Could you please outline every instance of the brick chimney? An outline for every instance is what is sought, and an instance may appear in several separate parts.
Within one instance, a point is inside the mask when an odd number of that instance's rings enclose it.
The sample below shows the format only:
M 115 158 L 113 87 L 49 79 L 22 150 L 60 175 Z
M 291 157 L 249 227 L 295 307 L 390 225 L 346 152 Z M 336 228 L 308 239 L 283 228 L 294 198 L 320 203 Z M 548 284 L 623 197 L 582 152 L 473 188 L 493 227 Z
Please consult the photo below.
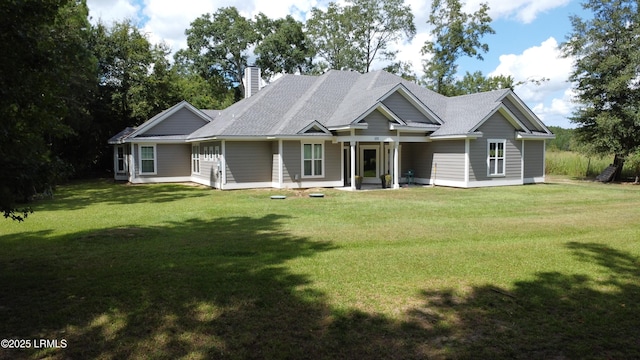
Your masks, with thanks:
M 244 97 L 248 98 L 255 94 L 259 91 L 260 87 L 260 67 L 250 66 L 245 68 L 243 82 L 244 80 L 244 84 L 245 92 Z

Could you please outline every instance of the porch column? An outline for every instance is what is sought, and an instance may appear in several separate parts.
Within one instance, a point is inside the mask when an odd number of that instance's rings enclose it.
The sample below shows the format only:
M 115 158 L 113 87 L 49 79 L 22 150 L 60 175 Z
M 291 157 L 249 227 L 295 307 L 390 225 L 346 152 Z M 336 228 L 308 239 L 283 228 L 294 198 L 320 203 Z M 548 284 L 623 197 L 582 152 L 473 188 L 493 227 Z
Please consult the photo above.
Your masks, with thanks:
M 351 190 L 356 190 L 355 178 L 356 174 L 356 142 L 351 140 L 350 145 L 350 162 Z
M 394 172 L 393 181 L 393 188 L 396 189 L 400 188 L 399 184 L 399 141 L 396 141 L 392 144 L 394 144 L 393 149 L 393 161 L 394 169 L 393 174 Z
M 283 140 L 279 138 L 278 143 L 278 188 L 282 189 L 283 187 L 283 157 L 282 159 L 283 153 Z

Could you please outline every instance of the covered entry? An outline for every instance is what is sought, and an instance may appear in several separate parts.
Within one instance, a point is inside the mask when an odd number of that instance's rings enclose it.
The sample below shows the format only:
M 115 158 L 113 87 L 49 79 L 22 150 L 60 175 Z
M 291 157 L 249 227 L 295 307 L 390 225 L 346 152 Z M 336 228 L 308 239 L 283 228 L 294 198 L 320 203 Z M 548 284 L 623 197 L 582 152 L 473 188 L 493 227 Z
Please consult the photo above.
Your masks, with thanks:
M 353 180 L 356 175 L 363 176 L 363 183 L 370 184 L 380 184 L 380 175 L 389 174 L 392 176 L 392 188 L 399 188 L 399 171 L 400 147 L 397 142 L 384 142 L 380 143 L 358 142 L 345 143 L 343 154 L 343 164 L 345 184 L 355 190 L 355 183 Z

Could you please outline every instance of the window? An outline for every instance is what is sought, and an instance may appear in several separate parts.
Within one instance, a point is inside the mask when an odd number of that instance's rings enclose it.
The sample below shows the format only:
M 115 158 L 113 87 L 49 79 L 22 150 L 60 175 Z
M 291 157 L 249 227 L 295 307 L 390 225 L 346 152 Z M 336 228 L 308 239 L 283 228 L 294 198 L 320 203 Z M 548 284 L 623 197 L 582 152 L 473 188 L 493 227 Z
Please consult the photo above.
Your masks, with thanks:
M 195 173 L 200 173 L 200 162 L 199 145 L 195 145 L 193 146 L 192 147 L 192 172 Z
M 308 177 L 322 177 L 324 172 L 323 167 L 324 147 L 322 143 L 316 143 L 314 144 L 303 144 L 303 176 Z
M 127 172 L 126 171 L 126 164 L 124 146 L 117 146 L 116 149 L 116 172 L 121 173 Z
M 488 176 L 505 176 L 505 150 L 506 140 L 488 140 Z
M 156 169 L 156 164 L 155 160 L 156 156 L 156 145 L 139 145 L 140 165 L 140 174 L 156 174 L 157 170 Z

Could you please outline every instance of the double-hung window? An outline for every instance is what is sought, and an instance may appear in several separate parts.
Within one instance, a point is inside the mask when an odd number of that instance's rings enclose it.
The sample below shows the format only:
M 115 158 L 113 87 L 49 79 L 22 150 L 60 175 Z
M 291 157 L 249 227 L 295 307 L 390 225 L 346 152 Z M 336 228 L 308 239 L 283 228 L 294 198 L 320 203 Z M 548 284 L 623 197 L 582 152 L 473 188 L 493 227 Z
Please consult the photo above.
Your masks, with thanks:
M 118 145 L 120 146 L 116 146 L 116 172 L 118 173 L 122 173 L 126 172 L 126 164 L 125 153 L 125 149 L 123 145 Z
M 505 154 L 506 140 L 493 140 L 489 139 L 488 142 L 488 176 L 505 176 Z
M 322 177 L 324 174 L 324 145 L 321 143 L 302 143 L 303 151 L 303 177 Z
M 157 174 L 156 161 L 156 145 L 139 145 L 140 170 L 140 174 Z
M 200 173 L 200 156 L 199 149 L 200 149 L 199 145 L 193 145 L 192 148 L 192 172 L 198 174 L 196 173 Z

